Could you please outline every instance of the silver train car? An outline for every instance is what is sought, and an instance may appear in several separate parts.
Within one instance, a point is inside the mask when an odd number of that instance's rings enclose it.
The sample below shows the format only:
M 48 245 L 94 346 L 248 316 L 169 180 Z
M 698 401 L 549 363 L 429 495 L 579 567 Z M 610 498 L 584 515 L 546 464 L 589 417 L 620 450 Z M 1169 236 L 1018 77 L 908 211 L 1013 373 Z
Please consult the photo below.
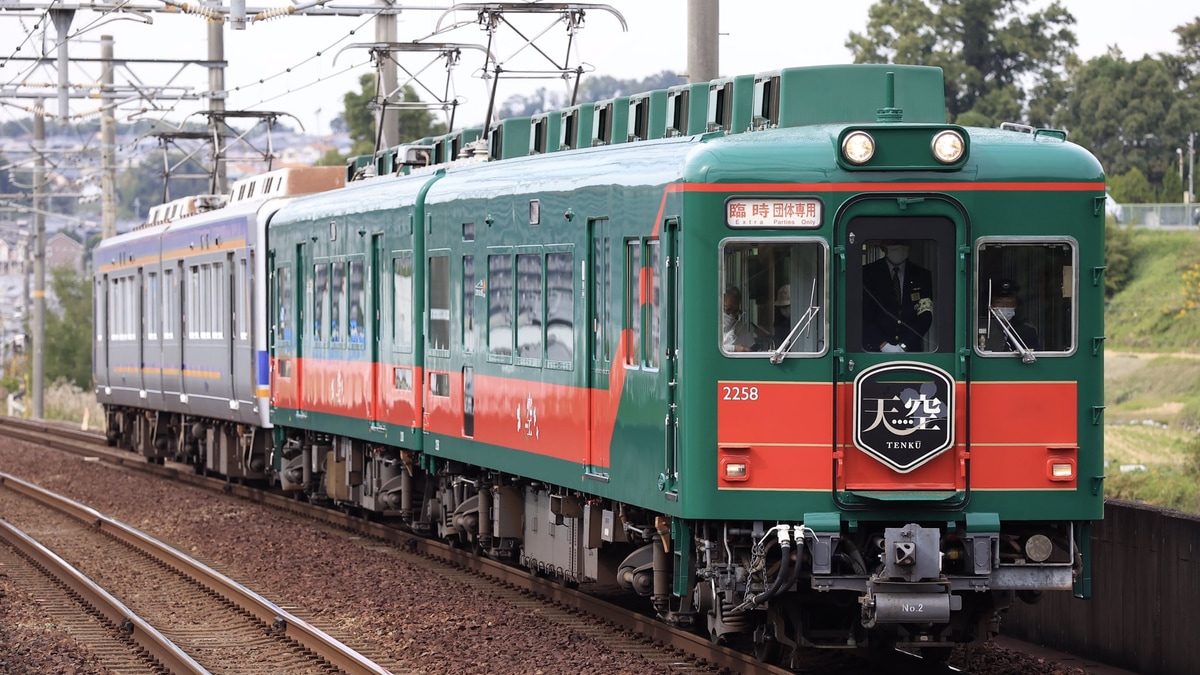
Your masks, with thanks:
M 101 242 L 94 251 L 94 389 L 107 417 L 108 443 L 134 451 L 159 464 L 169 458 L 233 478 L 261 478 L 269 467 L 269 318 L 265 313 L 267 288 L 266 231 L 270 217 L 291 197 L 342 187 L 346 181 L 344 167 L 309 167 L 276 170 L 235 183 L 230 194 L 183 198 L 154 208 L 144 226 Z

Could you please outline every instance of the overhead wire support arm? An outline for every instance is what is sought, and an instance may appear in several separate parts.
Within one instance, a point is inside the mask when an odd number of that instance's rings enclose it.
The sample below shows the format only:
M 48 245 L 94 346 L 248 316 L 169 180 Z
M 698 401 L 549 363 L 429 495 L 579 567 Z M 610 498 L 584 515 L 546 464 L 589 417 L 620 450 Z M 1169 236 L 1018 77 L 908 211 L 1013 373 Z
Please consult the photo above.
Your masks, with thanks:
M 486 138 L 494 114 L 496 93 L 502 73 L 507 73 L 517 79 L 532 79 L 558 77 L 567 80 L 572 74 L 575 79 L 572 89 L 571 105 L 575 105 L 579 87 L 579 81 L 584 71 L 582 65 L 572 66 L 570 62 L 576 34 L 582 28 L 586 11 L 602 11 L 614 15 L 620 23 L 623 32 L 627 32 L 628 26 L 622 14 L 610 5 L 587 3 L 551 3 L 495 2 L 491 3 L 461 3 L 453 5 L 444 11 L 437 21 L 435 34 L 465 26 L 468 22 L 455 22 L 447 27 L 443 25 L 446 17 L 456 12 L 473 12 L 476 17 L 475 21 L 488 33 L 487 46 L 488 59 L 483 70 L 483 79 L 493 78 L 485 122 L 484 133 Z M 559 23 L 566 23 L 568 36 L 565 57 L 560 63 L 535 43 Z M 532 37 L 527 36 L 506 18 L 504 14 L 520 14 L 559 15 L 546 28 Z M 523 42 L 508 59 L 501 61 L 492 55 L 496 34 L 502 26 L 510 28 Z M 536 51 L 552 68 L 540 70 L 509 70 L 505 65 L 509 59 L 516 57 L 527 48 Z
M 347 45 L 337 52 L 334 58 L 334 65 L 341 53 L 351 49 L 367 49 L 376 67 L 376 98 L 374 102 L 380 120 L 388 109 L 449 111 L 447 131 L 453 131 L 457 107 L 461 102 L 457 97 L 450 99 L 450 90 L 453 69 L 459 64 L 463 50 L 475 50 L 483 52 L 486 60 L 492 57 L 484 46 L 469 43 L 387 42 L 359 43 Z M 445 62 L 446 80 L 441 95 L 421 81 L 421 75 L 440 59 Z M 389 91 L 382 91 L 384 65 L 389 61 L 404 72 L 408 79 Z M 435 53 L 435 57 L 415 72 L 400 63 L 396 57 L 397 53 Z M 403 89 L 413 83 L 435 99 L 431 101 L 403 101 L 398 98 Z M 377 139 L 376 152 L 380 149 Z M 381 127 L 377 119 L 377 130 Z

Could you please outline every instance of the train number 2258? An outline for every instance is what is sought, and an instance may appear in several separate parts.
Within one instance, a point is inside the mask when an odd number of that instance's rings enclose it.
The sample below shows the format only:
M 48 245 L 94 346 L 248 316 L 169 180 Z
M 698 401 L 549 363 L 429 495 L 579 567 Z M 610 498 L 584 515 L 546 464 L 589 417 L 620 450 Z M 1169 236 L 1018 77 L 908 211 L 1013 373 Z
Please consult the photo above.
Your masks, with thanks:
M 729 401 L 757 401 L 759 398 L 759 388 L 755 386 L 735 386 L 723 385 L 722 388 L 723 393 L 722 400 Z

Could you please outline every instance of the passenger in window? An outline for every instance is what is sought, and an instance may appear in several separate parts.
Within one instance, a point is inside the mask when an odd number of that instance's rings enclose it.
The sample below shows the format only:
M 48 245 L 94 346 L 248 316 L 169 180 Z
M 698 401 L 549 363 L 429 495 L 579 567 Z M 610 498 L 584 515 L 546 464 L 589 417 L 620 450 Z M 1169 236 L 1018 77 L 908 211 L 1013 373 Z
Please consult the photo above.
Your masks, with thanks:
M 790 284 L 785 284 L 779 288 L 776 296 L 775 305 L 774 332 L 774 344 L 777 348 L 785 341 L 792 328 L 790 293 Z
M 925 351 L 924 338 L 933 322 L 932 276 L 930 271 L 908 260 L 910 242 L 898 240 L 887 240 L 878 245 L 886 255 L 863 267 L 863 350 L 892 353 Z
M 995 309 L 1008 323 L 1010 328 L 1028 350 L 1037 351 L 1041 349 L 1038 330 L 1022 315 L 1019 298 L 1019 285 L 1011 280 L 1003 279 L 993 284 L 990 307 Z M 1018 351 L 996 318 L 989 310 L 989 326 L 985 340 L 985 350 L 990 351 Z
M 725 290 L 723 298 L 722 330 L 723 338 L 723 347 L 724 351 L 741 352 L 753 351 L 754 339 L 747 320 L 741 308 L 741 292 L 737 287 L 731 286 Z

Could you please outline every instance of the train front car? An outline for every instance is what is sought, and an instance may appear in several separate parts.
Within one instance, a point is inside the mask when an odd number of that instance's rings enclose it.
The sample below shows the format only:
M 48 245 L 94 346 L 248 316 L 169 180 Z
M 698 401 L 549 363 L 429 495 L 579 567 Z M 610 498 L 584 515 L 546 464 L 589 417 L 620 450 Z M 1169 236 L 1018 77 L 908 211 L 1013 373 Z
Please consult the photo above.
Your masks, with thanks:
M 718 639 L 752 644 L 768 659 L 796 644 L 835 647 L 893 644 L 921 647 L 943 657 L 954 643 L 985 639 L 1015 595 L 1029 601 L 1050 590 L 1089 595 L 1088 523 L 1102 516 L 1103 172 L 1095 158 L 1054 131 L 970 129 L 943 123 L 941 82 L 908 68 L 892 91 L 892 75 L 849 70 L 826 105 L 808 99 L 802 111 L 815 123 L 711 140 L 689 158 L 679 233 L 679 309 L 678 443 L 663 489 L 678 492 L 693 542 L 675 541 L 674 591 Z M 868 90 L 879 101 L 865 121 L 861 104 Z

